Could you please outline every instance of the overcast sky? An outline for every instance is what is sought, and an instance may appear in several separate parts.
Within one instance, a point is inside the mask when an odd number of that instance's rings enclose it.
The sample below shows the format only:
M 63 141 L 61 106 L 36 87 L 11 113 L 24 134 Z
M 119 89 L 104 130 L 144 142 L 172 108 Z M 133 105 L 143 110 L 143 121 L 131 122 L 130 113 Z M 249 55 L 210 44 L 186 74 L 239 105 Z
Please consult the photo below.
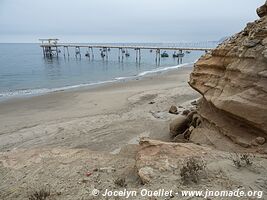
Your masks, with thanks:
M 239 31 L 244 28 L 247 22 L 257 20 L 256 8 L 263 4 L 265 0 L 0 0 L 0 42 L 37 42 L 38 38 L 51 37 L 57 37 L 61 39 L 61 42 L 180 42 L 217 40 L 222 37 L 231 35 Z

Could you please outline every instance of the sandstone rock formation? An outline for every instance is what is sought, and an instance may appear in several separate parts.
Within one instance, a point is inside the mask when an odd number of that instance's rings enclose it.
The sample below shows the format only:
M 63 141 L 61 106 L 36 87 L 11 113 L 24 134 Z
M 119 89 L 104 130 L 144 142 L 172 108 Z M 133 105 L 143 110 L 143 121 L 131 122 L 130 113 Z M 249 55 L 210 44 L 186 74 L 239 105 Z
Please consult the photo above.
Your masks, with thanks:
M 199 115 L 203 118 L 200 128 L 194 129 L 195 139 L 197 134 L 201 134 L 207 130 L 216 134 L 225 136 L 229 139 L 243 147 L 250 147 L 253 140 L 258 137 L 267 138 L 267 1 L 263 6 L 257 9 L 257 13 L 261 18 L 252 23 L 248 23 L 245 29 L 227 40 L 212 51 L 201 57 L 195 65 L 189 81 L 190 86 L 203 95 L 202 101 L 199 103 L 198 110 Z
M 267 0 L 266 3 L 262 6 L 257 9 L 257 13 L 259 17 L 264 17 L 267 13 Z

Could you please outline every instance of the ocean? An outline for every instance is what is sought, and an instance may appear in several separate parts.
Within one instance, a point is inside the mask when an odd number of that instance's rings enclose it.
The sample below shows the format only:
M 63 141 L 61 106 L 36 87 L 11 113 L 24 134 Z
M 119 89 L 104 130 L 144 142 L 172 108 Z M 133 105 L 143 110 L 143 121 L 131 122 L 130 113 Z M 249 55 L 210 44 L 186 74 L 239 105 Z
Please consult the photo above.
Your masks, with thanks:
M 141 63 L 135 63 L 135 50 L 128 50 L 130 57 L 124 58 L 123 62 L 119 62 L 118 57 L 118 49 L 110 49 L 108 60 L 101 58 L 100 49 L 94 49 L 94 60 L 90 60 L 85 56 L 87 49 L 81 47 L 81 57 L 75 57 L 75 48 L 70 48 L 70 57 L 64 57 L 62 48 L 58 58 L 48 59 L 43 57 L 42 50 L 38 44 L 8 44 L 2 43 L 0 46 L 0 100 L 15 97 L 31 95 L 36 95 L 51 92 L 106 83 L 144 76 L 151 74 L 176 68 L 180 66 L 195 62 L 203 53 L 195 51 L 188 53 L 183 57 L 182 62 L 178 64 L 177 60 L 172 57 L 173 51 L 167 51 L 169 58 L 161 58 L 161 62 L 159 66 L 155 63 L 155 52 L 150 52 L 150 50 L 141 50 Z M 161 45 L 166 47 L 166 44 L 141 44 L 150 46 Z M 128 44 L 131 45 L 141 45 L 139 44 Z

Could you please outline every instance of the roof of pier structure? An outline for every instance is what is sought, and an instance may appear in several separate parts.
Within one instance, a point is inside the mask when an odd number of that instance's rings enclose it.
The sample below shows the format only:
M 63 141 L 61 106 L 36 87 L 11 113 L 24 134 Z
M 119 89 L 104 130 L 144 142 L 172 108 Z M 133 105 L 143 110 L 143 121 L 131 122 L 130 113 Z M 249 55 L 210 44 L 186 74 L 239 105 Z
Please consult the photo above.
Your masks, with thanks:
M 43 38 L 45 39 L 40 39 L 38 40 L 42 42 L 43 45 L 44 43 L 45 42 L 48 44 L 53 44 L 54 43 L 55 44 L 60 40 L 56 38 Z

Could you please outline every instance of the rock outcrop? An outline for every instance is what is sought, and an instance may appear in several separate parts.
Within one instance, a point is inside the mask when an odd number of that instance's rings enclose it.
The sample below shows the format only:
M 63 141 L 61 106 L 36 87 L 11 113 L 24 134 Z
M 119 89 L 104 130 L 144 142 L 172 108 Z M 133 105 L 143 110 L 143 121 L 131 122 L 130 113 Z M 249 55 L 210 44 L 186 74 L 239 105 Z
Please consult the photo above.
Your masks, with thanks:
M 220 151 L 212 148 L 190 143 L 172 143 L 153 140 L 143 138 L 140 142 L 140 148 L 136 156 L 136 170 L 142 184 L 146 184 L 145 187 L 156 191 L 159 188 L 167 188 L 174 191 L 189 190 L 195 190 L 196 188 L 199 190 L 216 190 L 220 191 L 225 190 L 233 190 L 242 187 L 244 191 L 249 190 L 252 188 L 257 188 L 265 193 L 267 188 L 266 185 L 267 177 L 265 176 L 266 172 L 267 160 L 259 157 L 267 157 L 263 155 L 253 157 L 253 166 L 249 169 L 243 166 L 242 170 L 236 168 L 233 162 L 236 158 L 230 153 L 224 151 Z M 183 180 L 183 175 L 185 167 L 191 159 L 196 160 L 192 169 L 195 169 L 199 162 L 207 163 L 203 174 L 198 174 L 199 184 L 192 183 L 186 184 Z M 180 197 L 176 196 L 171 199 L 185 199 Z M 248 155 L 246 154 L 237 154 L 236 156 Z M 258 166 L 262 166 L 255 169 L 254 166 Z M 213 199 L 222 199 L 220 198 L 210 198 Z
M 195 144 L 177 143 L 171 143 L 154 140 L 148 139 L 143 137 L 140 141 L 140 149 L 136 157 L 136 165 L 137 171 L 142 183 L 146 184 L 153 181 L 158 181 L 167 176 L 169 180 L 176 180 L 178 177 L 173 175 L 174 170 L 180 171 L 179 170 L 183 164 L 184 160 L 188 158 L 198 156 L 196 157 L 206 156 L 210 150 L 210 149 L 206 147 L 202 147 Z
M 197 128 L 193 131 L 196 139 L 196 135 L 205 132 L 205 129 L 224 136 L 243 147 L 250 147 L 253 140 L 258 137 L 267 138 L 267 2 L 262 6 L 256 10 L 260 18 L 252 23 L 248 23 L 245 29 L 230 38 L 209 53 L 201 57 L 195 65 L 189 81 L 189 85 L 204 96 L 198 106 L 198 113 L 203 119 L 201 124 L 201 128 Z
M 259 17 L 265 17 L 263 16 L 267 15 L 267 0 L 266 3 L 262 6 L 257 9 L 257 13 Z

